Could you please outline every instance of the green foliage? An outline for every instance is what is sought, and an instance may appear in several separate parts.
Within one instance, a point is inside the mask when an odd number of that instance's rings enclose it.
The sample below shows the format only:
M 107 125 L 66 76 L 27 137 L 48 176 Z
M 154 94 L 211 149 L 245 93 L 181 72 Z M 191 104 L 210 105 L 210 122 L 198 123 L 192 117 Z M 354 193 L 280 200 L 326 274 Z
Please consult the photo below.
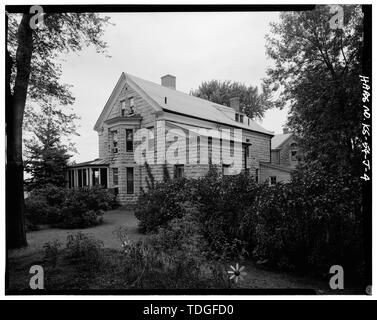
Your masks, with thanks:
M 95 238 L 90 235 L 80 232 L 68 235 L 67 238 L 66 247 L 68 251 L 67 256 L 74 261 L 85 261 L 86 266 L 91 269 L 96 269 L 101 266 L 104 261 L 103 258 L 103 254 L 102 250 L 103 246 L 103 242 Z
M 101 210 L 105 211 L 109 210 L 114 209 L 118 206 L 116 195 L 112 192 L 100 186 L 93 186 L 91 187 L 85 187 L 74 189 L 66 189 L 67 194 L 67 198 L 64 205 L 69 206 L 74 206 L 80 204 L 80 207 L 87 211 L 90 210 Z
M 107 44 L 102 39 L 105 28 L 109 23 L 110 18 L 96 13 L 45 13 L 43 19 L 44 27 L 38 28 L 34 30 L 32 39 L 33 43 L 32 49 L 31 72 L 30 78 L 28 82 L 28 102 L 36 102 L 40 104 L 44 104 L 49 102 L 53 99 L 60 105 L 68 105 L 74 103 L 74 98 L 69 89 L 69 85 L 60 83 L 62 72 L 58 57 L 61 53 L 72 52 L 79 52 L 84 47 L 92 45 L 98 53 L 106 53 Z M 20 14 L 8 14 L 9 20 L 7 49 L 12 60 L 16 62 L 16 52 L 19 47 L 17 33 L 20 27 Z M 11 80 L 12 84 L 15 80 L 17 69 L 13 64 Z
M 32 227 L 39 224 L 48 224 L 66 228 L 86 228 L 91 226 L 95 226 L 102 223 L 103 212 L 117 207 L 118 205 L 115 195 L 108 190 L 100 187 L 73 189 L 60 188 L 53 185 L 47 185 L 41 188 L 33 190 L 25 202 L 26 208 L 26 217 L 30 226 Z
M 278 99 L 274 103 L 276 107 L 282 108 L 286 106 L 290 107 L 288 125 L 300 139 L 300 144 L 304 150 L 304 164 L 290 184 L 276 186 L 258 196 L 258 204 L 248 215 L 249 225 L 254 226 L 254 255 L 261 260 L 289 268 L 315 269 L 321 272 L 328 272 L 328 268 L 333 264 L 340 264 L 350 272 L 362 274 L 363 265 L 362 218 L 360 168 L 362 163 L 361 142 L 361 88 L 360 83 L 363 29 L 361 7 L 353 5 L 342 6 L 344 13 L 344 29 L 331 30 L 329 22 L 333 14 L 328 6 L 316 6 L 315 10 L 298 12 L 285 12 L 281 14 L 280 22 L 272 25 L 272 32 L 267 38 L 267 52 L 275 63 L 268 73 L 266 84 L 279 92 Z
M 66 197 L 66 189 L 58 187 L 52 184 L 48 184 L 38 189 L 34 189 L 29 196 L 25 201 L 25 211 L 27 223 L 29 229 L 35 229 L 36 226 L 40 224 L 58 224 L 60 220 L 61 208 Z
M 164 225 L 169 221 L 175 218 L 183 216 L 180 204 L 185 200 L 185 194 L 182 193 L 186 183 L 186 179 L 179 179 L 177 180 L 170 180 L 166 182 L 154 182 L 154 187 L 145 192 L 142 193 L 139 198 L 135 210 L 135 216 L 140 220 L 139 227 L 142 232 L 150 232 L 157 231 L 157 228 Z
M 65 123 L 58 123 L 54 116 L 54 111 L 52 107 L 45 107 L 40 114 L 34 116 L 32 121 L 28 120 L 32 125 L 32 129 L 33 137 L 24 141 L 26 149 L 25 150 L 26 157 L 25 164 L 25 171 L 31 175 L 30 179 L 25 180 L 25 184 L 29 190 L 42 187 L 47 184 L 52 184 L 59 187 L 63 187 L 66 183 L 65 178 L 65 170 L 67 166 L 69 158 L 71 157 L 68 153 L 68 147 L 63 144 L 61 139 L 64 131 L 72 133 L 74 129 L 68 130 L 70 123 L 74 118 L 69 120 L 65 116 Z
M 7 202 L 7 245 L 10 249 L 27 245 L 25 230 L 24 193 L 22 146 L 23 127 L 26 109 L 26 105 L 44 105 L 49 103 L 66 106 L 73 104 L 74 99 L 69 89 L 68 85 L 60 83 L 62 73 L 59 56 L 63 53 L 80 51 L 82 47 L 92 45 L 100 52 L 104 52 L 106 44 L 101 38 L 104 32 L 104 28 L 108 23 L 109 18 L 95 13 L 44 13 L 43 18 L 43 25 L 33 29 L 31 23 L 32 13 L 27 12 L 20 14 L 6 14 L 6 114 L 7 140 L 7 187 L 8 191 L 7 196 L 11 194 L 13 200 Z
M 60 241 L 56 239 L 52 240 L 54 241 L 50 241 L 44 244 L 43 249 L 44 247 L 44 260 L 47 261 L 51 262 L 52 265 L 55 269 L 58 260 L 59 254 L 59 249 L 60 249 L 62 245 Z
M 195 207 L 195 217 L 201 226 L 201 233 L 208 243 L 207 254 L 213 259 L 237 258 L 245 253 L 245 242 L 239 236 L 249 232 L 241 229 L 242 212 L 252 204 L 255 191 L 259 187 L 246 173 L 235 176 L 221 176 L 213 165 L 207 175 L 198 179 L 176 179 L 157 183 L 154 189 L 142 194 L 139 198 L 135 213 L 139 221 L 139 227 L 142 232 L 156 232 L 158 228 L 164 226 L 173 219 L 183 217 Z
M 222 266 L 207 259 L 204 249 L 206 247 L 205 240 L 200 234 L 198 222 L 189 214 L 181 218 L 176 218 L 170 221 L 165 227 L 159 228 L 157 233 L 149 237 L 143 242 L 130 243 L 130 248 L 125 253 L 122 263 L 123 271 L 132 287 L 141 288 L 155 288 L 176 289 L 191 288 L 189 289 L 214 287 L 221 288 L 225 288 L 228 284 L 226 280 L 226 273 L 223 269 L 219 270 Z
M 192 289 L 215 288 L 229 288 L 229 283 L 225 264 L 208 260 L 203 249 L 205 245 L 205 241 L 198 232 L 199 224 L 189 214 L 180 219 L 174 219 L 163 228 L 159 228 L 158 233 L 147 238 L 136 242 L 129 241 L 126 228 L 120 226 L 113 232 L 120 240 L 123 250 L 105 249 L 102 242 L 96 239 L 91 235 L 80 232 L 68 235 L 66 242 L 66 248 L 60 249 L 60 242 L 49 242 L 45 246 L 48 257 L 45 262 L 53 263 L 53 272 L 57 272 L 64 267 L 75 274 L 79 273 L 82 280 L 94 282 L 95 288 L 124 289 Z M 83 281 L 72 280 L 69 276 L 63 286 L 81 286 Z M 127 246 L 123 245 L 127 241 Z M 96 282 L 98 278 L 100 282 Z
M 84 228 L 96 226 L 102 224 L 103 220 L 103 216 L 104 212 L 101 210 L 96 211 L 94 210 L 85 211 L 76 205 L 69 205 L 62 208 L 61 218 L 61 222 L 59 223 L 59 227 L 70 229 L 80 228 Z
M 277 100 L 272 103 L 278 108 L 289 107 L 288 126 L 301 138 L 300 145 L 304 148 L 306 166 L 319 172 L 323 170 L 335 175 L 347 173 L 360 174 L 361 154 L 361 119 L 362 115 L 361 102 L 361 87 L 360 83 L 363 30 L 361 6 L 351 5 L 342 6 L 344 13 L 344 29 L 331 30 L 329 22 L 333 15 L 329 6 L 323 5 L 309 11 L 285 12 L 281 14 L 280 22 L 272 25 L 271 32 L 267 39 L 267 52 L 274 62 L 274 66 L 268 70 L 266 82 L 276 92 Z
M 191 92 L 190 94 L 219 104 L 229 106 L 229 100 L 234 97 L 240 97 L 240 109 L 251 118 L 262 118 L 265 111 L 270 107 L 267 97 L 268 99 L 267 91 L 263 90 L 262 94 L 258 94 L 258 87 L 249 86 L 248 87 L 244 84 L 238 82 L 224 81 L 213 80 L 202 82 L 198 89 Z
M 186 216 L 195 221 L 196 229 L 191 231 L 198 235 L 203 243 L 201 249 L 208 261 L 225 261 L 231 259 L 239 260 L 248 256 L 257 260 L 283 269 L 309 271 L 321 274 L 327 273 L 330 265 L 340 264 L 348 270 L 350 276 L 361 276 L 363 271 L 363 260 L 361 189 L 360 180 L 353 178 L 351 174 L 340 176 L 314 171 L 297 172 L 291 182 L 274 186 L 263 184 L 256 184 L 252 178 L 245 173 L 234 176 L 222 176 L 213 167 L 207 175 L 198 179 L 177 179 L 170 182 L 157 184 L 156 189 L 144 194 L 139 202 L 137 214 L 142 230 L 146 232 L 157 231 L 160 237 L 159 226 L 164 228 L 164 235 L 169 234 L 166 228 L 173 221 L 183 223 Z M 167 247 L 175 247 L 174 243 L 179 241 L 170 234 L 172 240 L 164 239 Z

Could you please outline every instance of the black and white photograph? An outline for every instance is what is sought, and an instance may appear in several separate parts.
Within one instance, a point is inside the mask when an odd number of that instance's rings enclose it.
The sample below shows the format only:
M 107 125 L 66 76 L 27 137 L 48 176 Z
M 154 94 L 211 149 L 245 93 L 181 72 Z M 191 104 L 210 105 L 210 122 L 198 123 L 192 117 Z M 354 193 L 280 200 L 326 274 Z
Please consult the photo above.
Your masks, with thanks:
M 190 295 L 249 296 L 263 295 L 326 296 L 372 296 L 372 4 L 265 5 L 81 4 L 32 4 L 14 5 L 10 1 L 4 5 L 5 31 L 4 193 L 4 268 L 5 296 L 60 295 Z M 233 314 L 229 305 L 199 307 L 188 308 L 190 313 Z M 173 316 L 183 310 L 157 307 L 147 303 L 142 314 Z

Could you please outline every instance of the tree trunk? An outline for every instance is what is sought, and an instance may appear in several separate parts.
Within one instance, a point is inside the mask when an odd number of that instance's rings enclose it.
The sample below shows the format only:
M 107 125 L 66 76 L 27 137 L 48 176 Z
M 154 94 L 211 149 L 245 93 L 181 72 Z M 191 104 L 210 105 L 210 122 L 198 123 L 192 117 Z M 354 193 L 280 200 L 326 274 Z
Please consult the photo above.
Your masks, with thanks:
M 23 173 L 22 144 L 22 129 L 24 112 L 31 66 L 31 61 L 33 46 L 32 31 L 30 27 L 30 14 L 23 14 L 18 30 L 18 46 L 16 54 L 16 76 L 13 93 L 11 92 L 10 83 L 10 76 L 12 64 L 12 60 L 7 50 L 6 81 L 6 123 L 7 145 L 6 184 L 6 230 L 7 248 L 19 248 L 27 245 L 25 229 L 24 202 Z

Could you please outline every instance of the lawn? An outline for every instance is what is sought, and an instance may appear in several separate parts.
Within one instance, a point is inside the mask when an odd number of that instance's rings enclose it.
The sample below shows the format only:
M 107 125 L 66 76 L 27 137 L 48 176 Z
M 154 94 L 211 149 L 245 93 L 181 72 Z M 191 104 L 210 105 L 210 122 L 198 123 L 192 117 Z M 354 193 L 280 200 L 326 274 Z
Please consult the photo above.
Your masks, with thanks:
M 31 265 L 40 265 L 44 266 L 45 282 L 45 288 L 49 290 L 126 290 L 134 288 L 134 282 L 126 279 L 122 270 L 119 266 L 119 260 L 122 254 L 119 240 L 114 234 L 114 230 L 121 225 L 127 226 L 128 233 L 130 240 L 135 241 L 147 237 L 138 232 L 137 221 L 132 212 L 119 209 L 107 212 L 104 216 L 104 223 L 97 227 L 80 230 L 46 229 L 27 233 L 29 247 L 8 252 L 8 269 L 9 287 L 11 293 L 29 290 L 29 281 L 31 276 L 29 270 Z M 57 239 L 64 244 L 68 235 L 81 231 L 103 241 L 106 262 L 102 268 L 93 272 L 84 261 L 73 262 L 65 257 L 64 248 L 56 266 L 46 263 L 44 259 L 43 245 L 47 242 Z M 304 275 L 273 271 L 256 264 L 250 260 L 242 263 L 246 267 L 247 277 L 236 287 L 241 288 L 266 289 L 314 289 L 316 294 L 330 294 L 339 293 L 330 291 L 327 282 Z M 350 289 L 340 293 L 352 293 L 355 289 Z
M 103 242 L 105 248 L 116 249 L 120 248 L 120 244 L 119 240 L 113 233 L 116 228 L 122 225 L 127 226 L 128 233 L 130 240 L 134 241 L 146 237 L 137 231 L 137 220 L 131 210 L 118 209 L 116 210 L 109 211 L 104 214 L 104 222 L 100 226 L 84 229 L 77 229 L 71 230 L 67 229 L 49 228 L 37 231 L 31 231 L 27 233 L 28 247 L 21 249 L 13 250 L 9 252 L 9 258 L 24 257 L 40 251 L 43 249 L 43 245 L 47 242 L 57 239 L 64 244 L 68 235 L 80 232 L 92 234 Z

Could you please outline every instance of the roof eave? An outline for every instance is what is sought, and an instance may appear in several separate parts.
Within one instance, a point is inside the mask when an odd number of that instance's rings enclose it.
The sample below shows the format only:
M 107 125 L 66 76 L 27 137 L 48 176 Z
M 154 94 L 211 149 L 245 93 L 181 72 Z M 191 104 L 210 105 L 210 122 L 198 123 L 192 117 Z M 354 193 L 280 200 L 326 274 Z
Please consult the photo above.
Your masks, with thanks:
M 271 137 L 275 135 L 271 132 L 271 133 L 254 130 L 247 128 L 235 126 L 230 124 L 219 121 L 207 119 L 202 118 L 187 114 L 174 111 L 164 108 L 162 108 L 164 112 L 180 115 L 196 119 L 209 122 L 221 124 L 223 125 L 236 127 L 240 129 L 245 130 L 252 132 L 255 132 L 261 134 L 267 135 Z

